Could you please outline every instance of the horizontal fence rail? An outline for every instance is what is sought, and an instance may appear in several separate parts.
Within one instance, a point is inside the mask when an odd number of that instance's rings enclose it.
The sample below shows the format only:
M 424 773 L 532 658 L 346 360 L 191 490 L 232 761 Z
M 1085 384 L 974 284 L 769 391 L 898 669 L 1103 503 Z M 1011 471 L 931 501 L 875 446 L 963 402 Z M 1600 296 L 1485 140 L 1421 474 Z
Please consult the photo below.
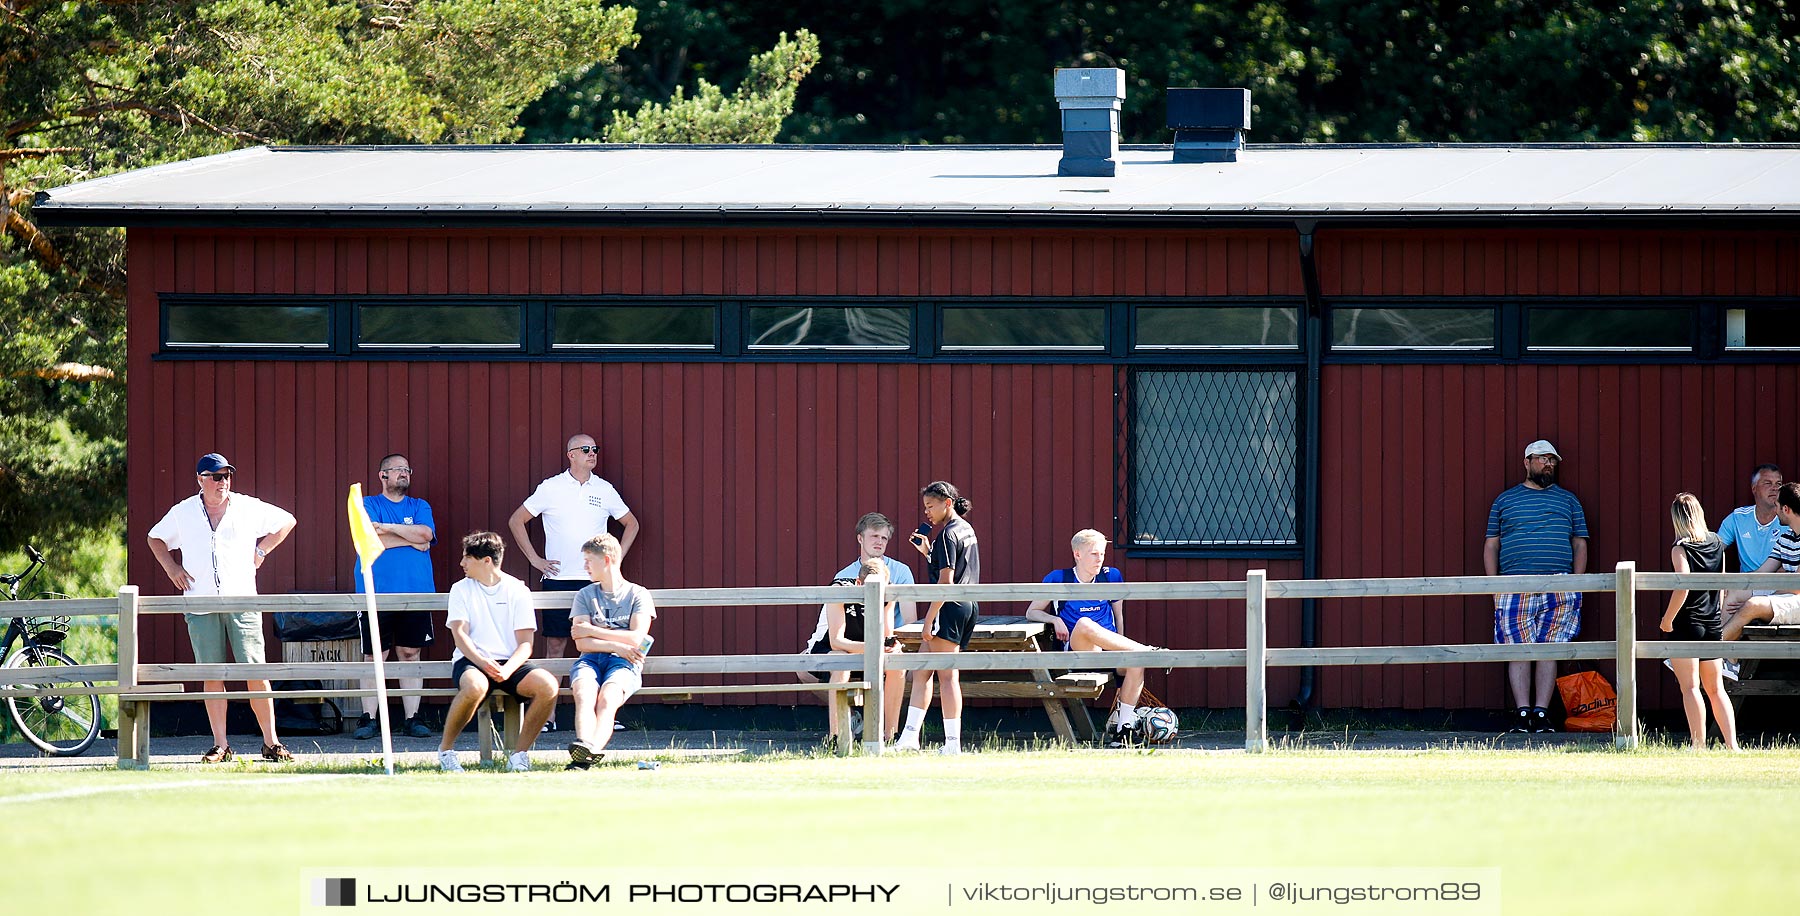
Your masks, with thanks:
M 1783 573 L 1640 573 L 1627 561 L 1610 574 L 1497 577 L 1473 576 L 1268 581 L 1262 570 L 1251 570 L 1243 581 L 1157 582 L 1082 584 L 887 585 L 869 581 L 859 593 L 840 586 L 652 589 L 658 608 L 806 606 L 851 601 L 873 606 L 892 601 L 1020 602 L 1079 598 L 1144 601 L 1243 601 L 1246 615 L 1246 647 L 1113 652 L 882 653 L 879 640 L 868 640 L 865 653 L 657 656 L 645 660 L 646 676 L 791 674 L 806 671 L 868 671 L 867 680 L 847 687 L 864 693 L 868 708 L 881 708 L 882 671 L 1068 671 L 1139 667 L 1157 669 L 1243 667 L 1246 671 L 1246 748 L 1254 752 L 1267 747 L 1265 677 L 1269 667 L 1459 663 L 1613 659 L 1619 662 L 1617 744 L 1628 748 L 1638 744 L 1636 659 L 1719 657 L 1720 642 L 1638 641 L 1637 592 L 1685 589 L 1800 590 L 1800 577 Z M 1269 600 L 1487 596 L 1535 591 L 1614 593 L 1620 634 L 1615 640 L 1549 644 L 1328 647 L 1268 647 L 1265 642 Z M 371 662 L 303 662 L 248 664 L 141 664 L 137 625 L 142 615 L 235 613 L 245 611 L 362 612 L 366 597 L 354 594 L 272 595 L 219 597 L 139 596 L 136 586 L 125 586 L 116 598 L 8 602 L 0 617 L 118 617 L 118 662 L 44 668 L 0 667 L 0 692 L 21 696 L 113 693 L 162 699 L 186 696 L 176 684 L 203 681 L 369 679 L 375 672 Z M 1729 656 L 1740 659 L 1800 659 L 1800 642 L 1740 641 L 1730 644 Z M 437 612 L 447 608 L 446 594 L 378 594 L 376 604 L 382 611 Z M 683 695 L 713 692 L 787 692 L 806 688 L 799 683 L 655 687 L 646 693 Z M 450 661 L 391 662 L 384 666 L 389 678 L 447 678 Z M 535 608 L 558 611 L 572 606 L 573 592 L 534 592 Z M 363 697 L 366 689 L 259 691 L 258 695 Z M 864 748 L 879 754 L 879 716 L 864 724 Z M 574 659 L 538 661 L 539 665 L 564 676 Z

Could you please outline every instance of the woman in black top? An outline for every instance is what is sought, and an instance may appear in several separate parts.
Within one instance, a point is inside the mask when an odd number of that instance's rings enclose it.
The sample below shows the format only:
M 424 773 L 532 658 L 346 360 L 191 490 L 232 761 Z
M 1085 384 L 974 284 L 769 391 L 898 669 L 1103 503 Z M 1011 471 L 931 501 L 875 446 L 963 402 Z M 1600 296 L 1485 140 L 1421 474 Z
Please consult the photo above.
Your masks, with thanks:
M 1737 750 L 1734 710 L 1724 691 L 1720 657 L 1702 659 L 1674 658 L 1669 663 L 1679 682 L 1692 743 L 1697 750 L 1706 747 L 1706 724 L 1702 690 L 1707 696 L 1727 749 Z M 1716 534 L 1708 530 L 1703 510 L 1697 498 L 1689 493 L 1680 493 L 1671 506 L 1673 524 L 1678 537 L 1671 549 L 1671 562 L 1676 573 L 1699 572 L 1714 573 L 1723 571 L 1724 546 Z M 1720 642 L 1723 624 L 1718 590 L 1674 590 L 1659 626 L 1672 640 Z
M 928 558 L 928 583 L 949 584 L 977 584 L 979 580 L 979 550 L 973 529 L 962 517 L 971 511 L 972 503 L 947 482 L 937 480 L 920 491 L 923 507 L 929 522 L 939 530 L 935 542 L 916 532 L 912 537 L 913 546 Z M 930 605 L 922 620 L 922 650 L 928 652 L 958 652 L 967 648 L 974 629 L 978 606 L 974 602 L 938 601 Z M 957 669 L 938 671 L 946 742 L 939 752 L 948 755 L 959 754 L 962 697 Z M 921 670 L 914 673 L 912 695 L 905 725 L 895 747 L 899 750 L 919 750 L 919 732 L 932 697 L 931 671 Z

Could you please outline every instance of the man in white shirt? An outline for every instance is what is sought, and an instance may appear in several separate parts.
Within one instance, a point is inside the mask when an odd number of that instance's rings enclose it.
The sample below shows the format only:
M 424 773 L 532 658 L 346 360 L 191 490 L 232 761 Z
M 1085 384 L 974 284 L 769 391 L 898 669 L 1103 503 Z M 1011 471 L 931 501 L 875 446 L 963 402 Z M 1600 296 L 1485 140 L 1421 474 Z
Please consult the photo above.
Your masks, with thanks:
M 493 532 L 477 531 L 464 537 L 460 565 L 466 577 L 453 585 L 449 593 L 447 623 L 454 642 L 452 678 L 459 690 L 448 711 L 438 754 L 441 769 L 458 773 L 463 770 L 453 749 L 456 737 L 471 721 L 492 689 L 500 689 L 527 703 L 518 740 L 508 760 L 508 769 L 519 773 L 531 769 L 528 752 L 544 724 L 554 712 L 558 691 L 556 677 L 529 662 L 536 623 L 531 593 L 521 581 L 500 571 L 505 547 L 501 537 Z
M 599 447 L 591 436 L 579 433 L 569 438 L 565 452 L 570 469 L 543 481 L 509 519 L 509 528 L 527 562 L 542 575 L 542 591 L 577 591 L 589 585 L 581 547 L 592 536 L 608 532 L 608 520 L 617 519 L 623 528 L 619 539 L 623 555 L 629 552 L 641 527 L 613 485 L 596 475 Z M 540 631 L 545 639 L 545 658 L 565 657 L 570 637 L 570 620 L 564 613 L 546 613 Z M 535 552 L 525 526 L 532 518 L 542 516 L 546 546 L 542 556 Z
M 297 522 L 292 514 L 247 494 L 231 491 L 235 468 L 218 452 L 201 457 L 196 470 L 199 493 L 176 504 L 149 532 L 148 547 L 173 584 L 187 596 L 256 596 L 256 572 L 269 554 L 288 537 Z M 196 664 L 240 663 L 261 664 L 265 662 L 261 612 L 240 612 L 184 615 Z M 234 756 L 226 731 L 226 699 L 205 699 L 204 705 L 215 745 L 201 758 L 203 763 L 227 762 Z M 248 700 L 263 735 L 262 758 L 274 762 L 292 760 L 292 754 L 277 740 L 272 700 L 264 698 Z M 202 687 L 207 694 L 224 691 L 223 680 L 206 680 Z M 248 691 L 270 690 L 267 680 L 245 681 Z M 181 551 L 179 564 L 170 552 Z

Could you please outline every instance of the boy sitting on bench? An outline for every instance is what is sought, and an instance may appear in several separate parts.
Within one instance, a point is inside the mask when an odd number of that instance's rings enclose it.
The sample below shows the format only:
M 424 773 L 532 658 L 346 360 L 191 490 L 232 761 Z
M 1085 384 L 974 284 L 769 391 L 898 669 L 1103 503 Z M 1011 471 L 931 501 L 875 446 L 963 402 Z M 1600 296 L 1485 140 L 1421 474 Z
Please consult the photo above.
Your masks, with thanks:
M 592 582 L 575 594 L 570 612 L 570 633 L 582 654 L 571 668 L 570 681 L 574 701 L 576 738 L 569 746 L 570 761 L 565 769 L 584 770 L 603 757 L 603 749 L 611 736 L 617 711 L 642 685 L 642 664 L 653 640 L 647 633 L 656 613 L 649 591 L 626 580 L 621 573 L 622 548 L 619 541 L 607 532 L 590 538 L 582 547 L 585 568 Z
M 454 639 L 452 678 L 459 690 L 448 711 L 438 754 L 441 769 L 459 773 L 463 769 L 453 748 L 456 737 L 473 718 L 492 689 L 499 688 L 528 703 L 516 746 L 508 761 L 508 769 L 520 773 L 531 769 L 528 750 L 555 708 L 558 686 L 555 678 L 529 662 L 536 621 L 532 595 L 522 582 L 500 571 L 505 545 L 496 533 L 479 530 L 463 538 L 461 564 L 466 577 L 454 584 L 449 592 L 447 625 Z

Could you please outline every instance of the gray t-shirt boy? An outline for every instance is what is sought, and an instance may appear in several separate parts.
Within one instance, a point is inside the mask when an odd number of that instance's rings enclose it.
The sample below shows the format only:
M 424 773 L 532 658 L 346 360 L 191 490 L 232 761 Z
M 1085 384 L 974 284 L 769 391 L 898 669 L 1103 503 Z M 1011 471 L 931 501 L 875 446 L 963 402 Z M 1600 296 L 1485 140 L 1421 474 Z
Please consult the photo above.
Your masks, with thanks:
M 573 599 L 570 615 L 571 623 L 589 618 L 593 624 L 608 629 L 629 630 L 633 613 L 644 612 L 654 620 L 656 612 L 648 590 L 627 581 L 621 581 L 617 590 L 610 594 L 596 581 L 578 591 Z

